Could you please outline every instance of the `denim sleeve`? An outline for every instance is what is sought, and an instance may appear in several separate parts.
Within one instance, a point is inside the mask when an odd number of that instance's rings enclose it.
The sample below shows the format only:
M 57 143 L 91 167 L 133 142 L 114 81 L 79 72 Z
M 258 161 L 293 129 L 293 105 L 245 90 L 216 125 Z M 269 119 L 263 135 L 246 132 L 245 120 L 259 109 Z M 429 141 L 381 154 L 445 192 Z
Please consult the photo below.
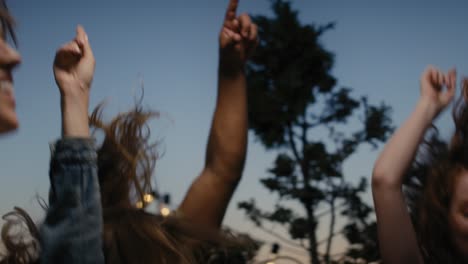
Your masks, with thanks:
M 102 245 L 103 219 L 97 171 L 97 156 L 93 139 L 65 138 L 56 142 L 52 154 L 49 173 L 51 185 L 49 196 L 49 207 L 47 211 L 45 220 L 40 230 L 41 248 L 41 264 L 104 264 Z

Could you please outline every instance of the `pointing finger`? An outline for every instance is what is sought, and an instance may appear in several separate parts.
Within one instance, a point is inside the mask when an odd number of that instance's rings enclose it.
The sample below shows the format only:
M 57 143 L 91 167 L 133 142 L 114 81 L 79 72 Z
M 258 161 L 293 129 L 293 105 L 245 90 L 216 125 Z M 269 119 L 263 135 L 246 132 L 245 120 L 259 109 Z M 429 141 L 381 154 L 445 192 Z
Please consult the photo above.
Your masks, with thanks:
M 89 61 L 94 62 L 94 57 L 92 49 L 90 45 L 88 37 L 84 29 L 81 25 L 78 25 L 76 29 L 76 36 L 75 40 L 78 45 L 82 51 L 83 53 L 83 59 Z
M 224 22 L 224 26 L 234 30 L 237 30 L 235 23 L 238 3 L 238 0 L 230 0 L 228 7 L 226 11 Z

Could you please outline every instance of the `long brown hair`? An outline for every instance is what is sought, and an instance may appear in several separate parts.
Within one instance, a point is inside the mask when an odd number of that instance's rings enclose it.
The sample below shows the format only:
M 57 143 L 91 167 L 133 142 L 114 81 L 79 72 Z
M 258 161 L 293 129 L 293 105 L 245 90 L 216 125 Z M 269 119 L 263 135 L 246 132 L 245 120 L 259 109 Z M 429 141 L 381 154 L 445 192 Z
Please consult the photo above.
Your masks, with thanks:
M 431 136 L 422 145 L 419 153 L 409 172 L 404 188 L 407 201 L 422 253 L 426 263 L 463 263 L 461 255 L 454 246 L 449 223 L 449 212 L 456 179 L 464 169 L 468 169 L 468 79 L 463 80 L 462 94 L 455 102 L 452 112 L 455 130 L 449 143 L 445 142 L 439 137 L 436 129 L 431 130 Z
M 103 122 L 102 115 L 102 104 L 93 111 L 89 123 L 98 131 L 104 132 L 104 140 L 98 151 L 98 174 L 100 185 L 104 218 L 104 248 L 106 263 L 188 263 L 245 263 L 244 255 L 255 250 L 257 245 L 252 241 L 222 234 L 217 230 L 210 229 L 194 225 L 177 216 L 164 217 L 147 213 L 143 210 L 136 208 L 135 201 L 144 201 L 144 195 L 152 191 L 151 180 L 158 156 L 157 147 L 159 142 L 150 142 L 150 130 L 147 122 L 152 118 L 159 116 L 157 112 L 144 109 L 139 101 L 130 111 L 119 114 L 108 123 Z M 135 194 L 132 198 L 132 190 Z
M 14 29 L 15 21 L 13 17 L 9 12 L 8 8 L 6 4 L 5 0 L 0 0 L 0 24 L 3 29 L 3 36 L 0 36 L 1 37 L 5 39 L 9 36 L 13 41 L 17 45 L 17 41 Z
M 98 105 L 91 115 L 90 120 L 90 126 L 94 128 L 94 133 L 104 132 L 104 140 L 97 152 L 98 156 L 98 174 L 100 185 L 102 204 L 103 208 L 114 207 L 116 206 L 130 208 L 134 207 L 136 201 L 144 201 L 144 195 L 152 192 L 151 179 L 158 157 L 157 146 L 157 142 L 151 143 L 150 140 L 151 133 L 147 122 L 152 118 L 157 117 L 159 113 L 148 110 L 144 110 L 139 102 L 132 110 L 119 114 L 109 123 L 104 123 L 102 116 L 103 104 Z
M 103 236 L 103 251 L 108 264 L 173 263 L 189 264 L 202 263 L 244 263 L 251 258 L 258 248 L 259 244 L 247 236 L 217 230 L 194 225 L 187 222 L 181 217 L 177 215 L 165 217 L 148 213 L 141 208 L 137 208 L 135 201 L 144 201 L 144 195 L 152 191 L 151 180 L 158 156 L 157 148 L 158 144 L 150 141 L 150 130 L 147 123 L 150 119 L 158 116 L 157 112 L 143 109 L 140 102 L 130 111 L 119 114 L 108 123 L 104 122 L 102 116 L 103 105 L 99 105 L 90 116 L 90 124 L 94 129 L 95 136 L 100 132 L 104 133 L 104 139 L 97 151 L 98 155 L 98 174 L 100 186 L 104 225 Z M 28 255 L 28 251 L 37 253 L 37 248 L 33 248 L 23 241 L 17 241 L 16 237 L 10 236 L 2 236 L 9 253 L 1 264 L 19 264 L 34 263 L 33 255 Z M 38 241 L 39 237 L 36 226 L 32 222 L 26 212 L 21 210 L 16 214 L 28 223 L 29 231 Z M 5 233 L 12 227 L 4 225 Z
M 39 232 L 37 227 L 26 211 L 16 206 L 13 211 L 3 216 L 3 220 L 6 221 L 1 230 L 1 239 L 5 247 L 6 252 L 4 254 L 0 254 L 0 264 L 38 264 L 39 244 Z

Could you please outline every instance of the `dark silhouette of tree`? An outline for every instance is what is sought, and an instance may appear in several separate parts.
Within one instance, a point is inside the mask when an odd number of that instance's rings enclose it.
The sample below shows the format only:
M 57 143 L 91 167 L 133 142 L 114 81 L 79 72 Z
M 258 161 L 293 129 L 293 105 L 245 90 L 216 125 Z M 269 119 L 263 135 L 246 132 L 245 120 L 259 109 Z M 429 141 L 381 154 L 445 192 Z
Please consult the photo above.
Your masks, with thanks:
M 258 227 L 263 228 L 263 222 L 268 221 L 280 224 L 288 229 L 292 241 L 286 242 L 304 248 L 308 251 L 312 263 L 331 262 L 330 252 L 335 234 L 343 233 L 352 246 L 347 254 L 350 258 L 374 260 L 378 258 L 375 224 L 369 219 L 373 209 L 362 201 L 360 195 L 367 190 L 367 181 L 364 177 L 356 184 L 344 178 L 342 164 L 365 142 L 374 147 L 386 140 L 393 128 L 389 116 L 391 108 L 385 104 L 375 105 L 369 104 L 366 96 L 358 97 L 353 96 L 351 88 L 337 86 L 337 81 L 331 73 L 334 61 L 334 55 L 324 48 L 320 42 L 321 35 L 334 27 L 334 22 L 321 26 L 311 25 L 303 25 L 299 22 L 296 11 L 292 10 L 289 2 L 281 0 L 272 0 L 273 18 L 262 16 L 252 16 L 258 26 L 260 42 L 255 54 L 247 67 L 247 77 L 249 89 L 249 127 L 268 151 L 275 151 L 279 154 L 268 172 L 269 176 L 260 181 L 269 190 L 278 195 L 280 201 L 273 212 L 264 212 L 257 207 L 254 200 L 240 202 L 239 206 Z M 324 206 L 328 207 L 329 223 L 328 237 L 324 242 L 317 239 L 317 227 L 322 218 L 317 216 L 318 210 Z M 296 201 L 305 210 L 300 213 L 284 205 L 284 201 Z M 340 215 L 346 217 L 348 224 L 341 230 L 336 230 L 336 218 Z M 324 254 L 319 254 L 318 247 L 322 242 L 326 245 Z M 320 138 L 316 135 L 326 135 L 326 138 Z

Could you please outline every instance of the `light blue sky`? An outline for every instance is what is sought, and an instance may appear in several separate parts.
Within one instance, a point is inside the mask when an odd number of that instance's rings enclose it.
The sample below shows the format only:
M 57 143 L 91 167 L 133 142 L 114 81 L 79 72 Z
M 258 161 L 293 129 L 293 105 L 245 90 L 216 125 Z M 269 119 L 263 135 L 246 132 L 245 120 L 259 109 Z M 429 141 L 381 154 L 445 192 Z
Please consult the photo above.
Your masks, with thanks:
M 197 1 L 181 0 L 162 1 L 136 0 L 131 1 L 91 0 L 72 1 L 66 0 L 9 0 L 11 11 L 18 21 L 19 50 L 23 57 L 23 63 L 15 73 L 17 106 L 21 127 L 17 133 L 0 138 L 0 163 L 2 182 L 0 186 L 0 212 L 6 212 L 17 204 L 32 212 L 36 219 L 41 219 L 41 211 L 34 198 L 36 193 L 46 197 L 48 186 L 49 143 L 60 136 L 59 95 L 53 79 L 51 67 L 56 48 L 73 38 L 76 24 L 81 23 L 87 31 L 97 60 L 97 65 L 91 100 L 91 107 L 107 98 L 109 102 L 106 113 L 110 117 L 120 110 L 126 110 L 133 102 L 134 90 L 142 79 L 145 87 L 144 103 L 161 112 L 163 116 L 152 124 L 154 138 L 163 140 L 162 148 L 164 155 L 157 165 L 156 174 L 160 189 L 172 193 L 174 205 L 180 201 L 193 178 L 198 175 L 203 165 L 205 146 L 215 102 L 217 61 L 217 38 L 227 1 L 201 0 Z M 446 70 L 455 65 L 460 75 L 468 73 L 468 36 L 466 32 L 468 5 L 462 1 L 404 0 L 388 1 L 314 1 L 296 0 L 292 6 L 300 11 L 300 20 L 305 23 L 337 21 L 336 29 L 324 34 L 323 44 L 337 56 L 333 72 L 342 86 L 353 87 L 356 95 L 367 94 L 372 102 L 384 101 L 393 107 L 394 124 L 400 124 L 411 111 L 419 96 L 418 79 L 427 64 L 434 64 Z M 237 229 L 267 238 L 250 226 L 236 207 L 237 201 L 255 196 L 261 205 L 271 206 L 274 200 L 258 183 L 274 157 L 274 153 L 268 153 L 251 137 L 244 177 L 229 208 L 225 223 Z M 345 172 L 350 179 L 370 175 L 377 151 L 370 152 L 370 147 L 363 147 L 345 165 Z M 271 14 L 268 0 L 241 0 L 239 11 L 254 14 Z M 448 136 L 451 130 L 449 115 L 445 112 L 440 123 L 442 133 Z

